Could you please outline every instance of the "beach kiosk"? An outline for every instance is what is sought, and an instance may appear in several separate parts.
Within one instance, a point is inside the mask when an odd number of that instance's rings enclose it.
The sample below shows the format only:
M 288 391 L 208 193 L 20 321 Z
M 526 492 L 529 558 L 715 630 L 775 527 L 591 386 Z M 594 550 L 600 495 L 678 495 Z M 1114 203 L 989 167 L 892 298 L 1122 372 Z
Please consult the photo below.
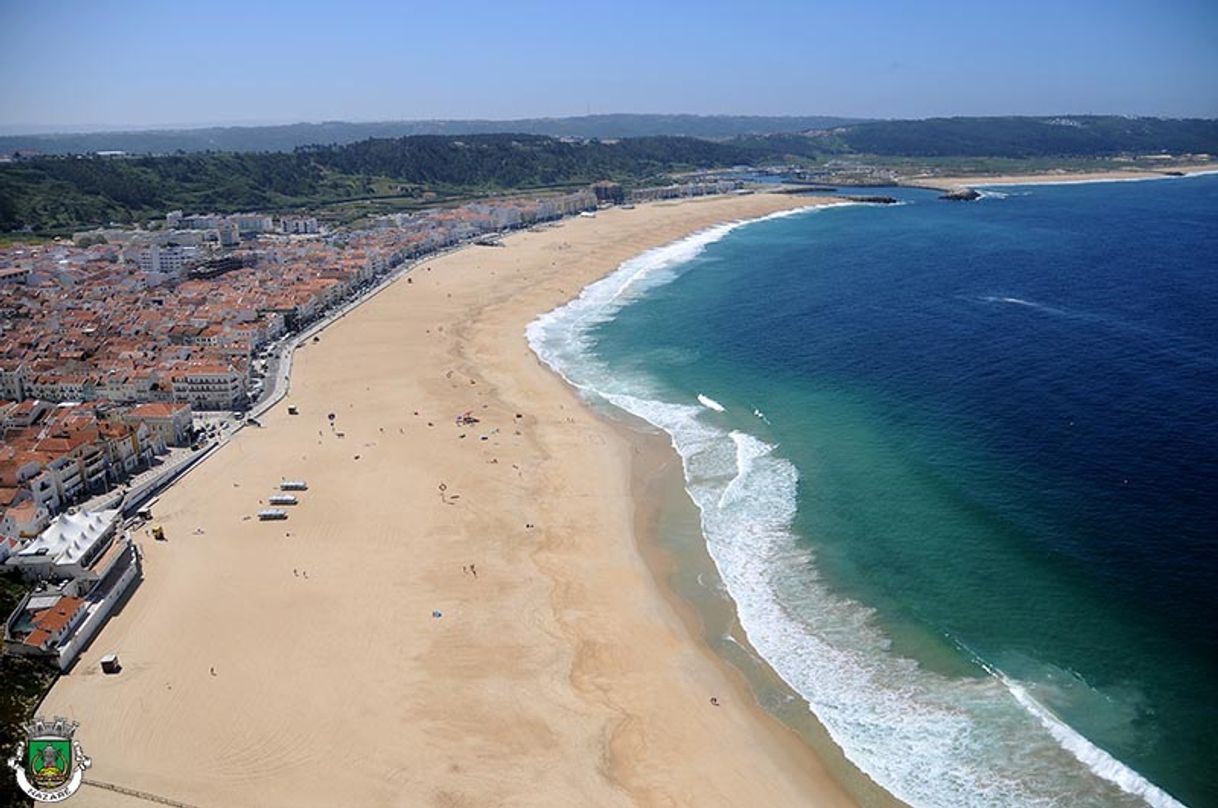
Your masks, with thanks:
M 268 500 L 269 504 L 273 506 L 279 506 L 294 505 L 298 504 L 298 499 L 295 495 L 283 493 L 270 496 Z
M 119 661 L 118 655 L 113 652 L 102 657 L 100 661 L 100 665 L 104 674 L 118 674 L 121 670 L 121 665 Z
M 267 508 L 259 511 L 257 515 L 259 520 L 263 521 L 284 520 L 288 518 L 287 512 L 281 509 L 275 508 Z
M 279 486 L 281 491 L 304 491 L 308 489 L 307 481 L 302 480 L 283 480 Z
M 137 517 L 146 521 L 151 520 L 152 516 L 152 507 L 159 501 L 159 497 L 154 496 L 145 503 L 137 510 L 136 515 Z

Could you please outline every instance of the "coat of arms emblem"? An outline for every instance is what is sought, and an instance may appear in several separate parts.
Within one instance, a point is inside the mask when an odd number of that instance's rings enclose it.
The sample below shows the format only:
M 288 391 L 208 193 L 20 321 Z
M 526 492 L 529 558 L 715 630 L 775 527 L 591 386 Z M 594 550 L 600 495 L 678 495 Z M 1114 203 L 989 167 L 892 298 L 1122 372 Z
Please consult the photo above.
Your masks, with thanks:
M 68 798 L 78 790 L 83 780 L 83 773 L 91 764 L 91 760 L 84 755 L 80 743 L 73 738 L 79 723 L 57 717 L 49 721 L 38 718 L 24 726 L 26 740 L 19 744 L 15 755 L 8 759 L 8 766 L 15 771 L 19 787 L 37 802 L 59 802 Z

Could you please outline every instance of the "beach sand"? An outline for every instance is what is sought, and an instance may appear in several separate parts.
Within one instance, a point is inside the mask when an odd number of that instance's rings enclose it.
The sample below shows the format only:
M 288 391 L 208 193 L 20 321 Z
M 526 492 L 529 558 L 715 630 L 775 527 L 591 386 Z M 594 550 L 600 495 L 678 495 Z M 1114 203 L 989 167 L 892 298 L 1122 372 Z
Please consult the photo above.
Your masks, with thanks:
M 505 248 L 472 247 L 425 263 L 298 350 L 289 398 L 160 498 L 154 512 L 169 540 L 156 543 L 144 534 L 145 581 L 39 709 L 81 721 L 78 737 L 94 762 L 87 779 L 195 806 L 844 806 L 854 802 L 800 737 L 760 708 L 741 677 L 700 643 L 639 551 L 631 472 L 640 450 L 537 361 L 524 340 L 524 326 L 632 256 L 716 223 L 813 203 L 808 197 L 753 195 L 648 204 L 508 236 Z M 251 519 L 282 477 L 307 479 L 309 487 L 284 523 Z M 136 806 L 148 802 L 87 784 L 72 805 Z M 101 675 L 98 658 L 112 651 L 121 655 L 121 675 Z M 459 427 L 453 418 L 469 409 L 481 422 Z
M 1218 162 L 1185 166 L 1169 166 L 1157 172 L 1137 169 L 1094 172 L 1053 172 L 1011 175 L 942 177 L 936 176 L 915 176 L 899 178 L 899 184 L 949 191 L 972 187 L 981 187 L 995 185 L 1060 183 L 1163 178 L 1174 177 L 1166 171 L 1177 171 L 1187 175 L 1218 171 Z

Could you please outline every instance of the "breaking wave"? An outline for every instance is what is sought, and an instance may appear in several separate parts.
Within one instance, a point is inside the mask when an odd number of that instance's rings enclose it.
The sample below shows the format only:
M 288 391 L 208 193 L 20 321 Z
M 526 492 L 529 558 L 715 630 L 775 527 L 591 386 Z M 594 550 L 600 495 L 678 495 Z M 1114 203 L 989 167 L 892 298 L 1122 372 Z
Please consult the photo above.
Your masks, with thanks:
M 525 335 L 537 356 L 592 401 L 603 401 L 641 418 L 667 433 L 683 465 L 687 492 L 699 510 L 707 549 L 737 610 L 748 641 L 789 686 L 801 695 L 847 757 L 885 789 L 912 806 L 1181 806 L 1173 798 L 1081 736 L 1030 695 L 1028 688 L 991 666 L 976 678 L 954 678 L 935 673 L 895 653 L 868 606 L 833 592 L 820 578 L 813 553 L 793 533 L 799 470 L 771 446 L 744 430 L 723 428 L 705 418 L 713 400 L 698 396 L 702 406 L 669 401 L 658 383 L 643 375 L 624 375 L 596 355 L 593 329 L 649 290 L 675 279 L 707 246 L 745 223 L 738 222 L 709 229 L 626 261 L 611 275 L 585 288 L 579 297 L 531 322 Z M 994 301 L 1035 306 L 1014 297 Z

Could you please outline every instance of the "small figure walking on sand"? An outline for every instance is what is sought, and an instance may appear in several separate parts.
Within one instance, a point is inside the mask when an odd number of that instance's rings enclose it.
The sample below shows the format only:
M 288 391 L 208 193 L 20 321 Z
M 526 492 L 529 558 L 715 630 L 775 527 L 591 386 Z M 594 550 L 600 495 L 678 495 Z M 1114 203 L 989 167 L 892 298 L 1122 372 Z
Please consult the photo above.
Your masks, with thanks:
M 474 564 L 470 564 L 469 567 L 470 571 L 473 576 L 473 577 L 477 578 L 477 573 L 476 568 Z
M 210 668 L 210 675 L 214 677 L 217 675 L 214 666 Z
M 720 706 L 719 700 L 715 697 L 711 696 L 709 700 L 710 704 L 717 707 Z
M 293 573 L 294 577 L 299 577 L 299 573 L 297 568 L 293 568 Z

